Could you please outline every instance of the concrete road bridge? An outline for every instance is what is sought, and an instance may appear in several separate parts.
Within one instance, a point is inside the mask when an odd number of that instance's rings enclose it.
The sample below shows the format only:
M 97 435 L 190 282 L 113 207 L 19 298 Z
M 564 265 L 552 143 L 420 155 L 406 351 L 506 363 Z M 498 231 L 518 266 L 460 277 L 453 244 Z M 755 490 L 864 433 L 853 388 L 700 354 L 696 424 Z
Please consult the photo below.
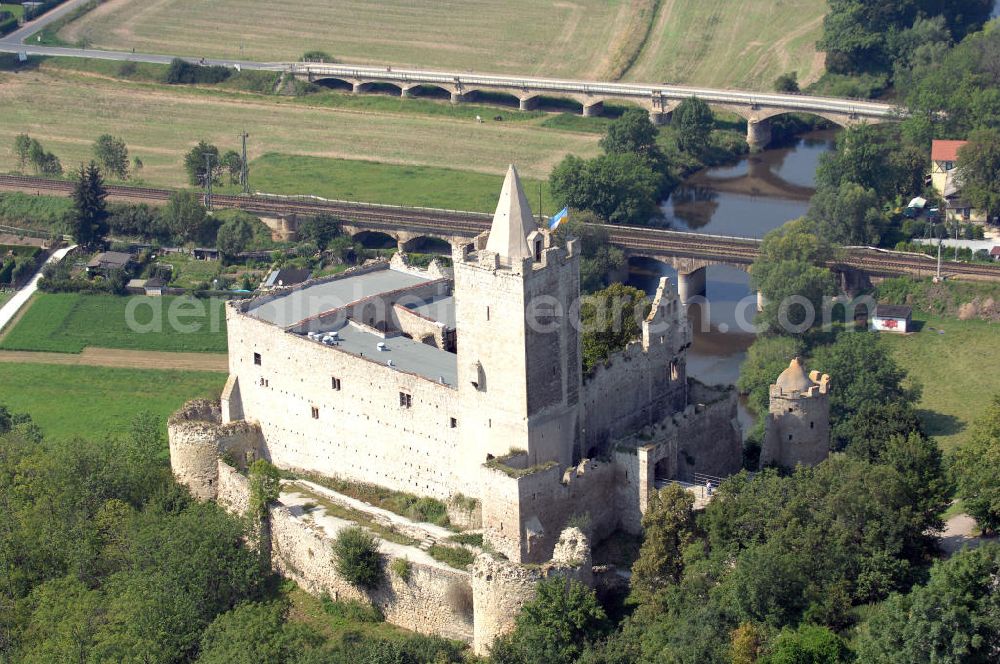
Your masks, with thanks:
M 341 81 L 351 86 L 354 93 L 362 93 L 374 86 L 390 85 L 399 89 L 401 96 L 406 97 L 418 88 L 433 87 L 449 92 L 452 103 L 460 103 L 478 92 L 502 93 L 516 99 L 521 110 L 531 110 L 545 97 L 569 98 L 580 104 L 584 117 L 599 114 L 605 101 L 614 100 L 633 102 L 647 109 L 656 124 L 668 122 L 672 112 L 685 99 L 697 97 L 714 108 L 734 112 L 748 122 L 747 139 L 752 147 L 762 147 L 770 141 L 770 118 L 789 113 L 810 113 L 843 127 L 865 122 L 871 124 L 897 120 L 904 114 L 899 108 L 886 103 L 795 94 L 758 92 L 660 84 L 607 82 L 500 75 L 483 73 L 320 63 L 291 63 L 284 66 L 291 75 L 312 82 Z
M 247 196 L 214 195 L 214 207 L 243 209 L 261 216 L 277 235 L 291 238 L 300 219 L 325 213 L 342 220 L 342 229 L 353 236 L 379 234 L 395 242 L 399 250 L 411 250 L 429 239 L 443 241 L 451 245 L 466 245 L 478 234 L 489 229 L 493 215 L 475 212 L 394 206 L 296 196 L 256 195 Z M 760 239 L 701 234 L 664 229 L 606 225 L 609 242 L 622 248 L 630 259 L 651 259 L 673 266 L 678 271 L 678 290 L 684 301 L 706 293 L 706 268 L 713 265 L 725 265 L 748 271 L 760 251 Z M 845 289 L 853 290 L 874 280 L 895 276 L 931 277 L 936 273 L 936 261 L 928 256 L 862 247 L 844 248 L 830 267 L 840 275 Z M 0 177 L 0 190 L 63 196 L 71 196 L 73 183 L 68 181 L 9 175 Z M 1000 265 L 948 262 L 943 265 L 942 275 L 949 278 L 979 281 L 1000 281 Z M 113 200 L 165 204 L 173 190 L 115 185 L 108 185 L 109 198 Z

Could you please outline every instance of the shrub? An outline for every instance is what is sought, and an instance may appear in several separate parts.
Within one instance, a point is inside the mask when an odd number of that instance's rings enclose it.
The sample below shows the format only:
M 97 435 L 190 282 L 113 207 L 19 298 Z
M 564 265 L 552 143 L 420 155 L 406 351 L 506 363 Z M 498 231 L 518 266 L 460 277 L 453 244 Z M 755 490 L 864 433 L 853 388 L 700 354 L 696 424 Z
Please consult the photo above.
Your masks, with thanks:
M 408 582 L 412 575 L 412 563 L 408 560 L 404 558 L 395 558 L 391 564 L 391 571 L 403 581 Z
M 474 554 L 465 548 L 448 546 L 438 544 L 434 544 L 427 551 L 430 556 L 435 559 L 457 569 L 466 570 L 470 564 L 474 561 Z
M 449 540 L 462 544 L 471 546 L 482 547 L 484 542 L 483 535 L 482 533 L 459 533 L 449 537 Z
M 356 526 L 347 528 L 338 533 L 333 546 L 334 563 L 339 574 L 351 583 L 362 588 L 373 588 L 383 579 L 382 560 L 378 550 L 378 544 L 375 537 L 361 528 Z
M 348 624 L 365 623 L 379 623 L 384 621 L 384 617 L 378 607 L 356 600 L 334 601 L 327 595 L 323 595 L 320 601 L 324 612 L 338 623 Z
M 164 75 L 163 82 L 169 84 L 213 84 L 222 82 L 229 78 L 232 72 L 228 68 L 221 66 L 207 66 L 192 64 L 180 58 L 174 58 Z

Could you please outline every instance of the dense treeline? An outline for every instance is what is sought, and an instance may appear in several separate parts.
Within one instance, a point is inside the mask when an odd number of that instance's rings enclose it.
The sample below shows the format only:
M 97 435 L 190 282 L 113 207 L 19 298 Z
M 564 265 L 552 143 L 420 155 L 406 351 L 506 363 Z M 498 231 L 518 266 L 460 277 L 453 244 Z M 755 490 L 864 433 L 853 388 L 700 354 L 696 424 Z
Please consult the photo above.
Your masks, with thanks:
M 99 440 L 50 441 L 25 415 L 12 415 L 0 406 L 0 660 L 16 662 L 261 662 L 277 664 L 403 663 L 458 661 L 462 647 L 441 639 L 377 630 L 378 612 L 326 601 L 329 626 L 324 629 L 289 618 L 288 586 L 279 585 L 261 551 L 245 543 L 256 531 L 251 523 L 228 515 L 213 503 L 199 503 L 173 481 L 167 461 L 163 421 L 140 415 L 128 431 Z M 361 631 L 338 629 L 337 625 L 356 625 Z

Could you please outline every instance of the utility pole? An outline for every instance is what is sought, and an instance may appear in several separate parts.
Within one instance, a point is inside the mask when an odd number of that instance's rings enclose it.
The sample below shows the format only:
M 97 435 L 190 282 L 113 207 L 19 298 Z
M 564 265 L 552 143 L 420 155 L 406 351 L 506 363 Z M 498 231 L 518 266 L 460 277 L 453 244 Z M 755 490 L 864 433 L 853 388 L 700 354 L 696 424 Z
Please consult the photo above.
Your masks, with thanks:
M 940 235 L 938 238 L 939 240 L 937 256 L 937 268 L 936 281 L 939 282 L 941 281 L 941 261 L 942 247 L 943 241 Z
M 955 224 L 955 238 L 956 242 L 955 249 L 955 256 L 954 261 L 958 263 L 959 257 L 959 235 L 960 223 L 956 219 Z
M 213 205 L 212 200 L 213 195 L 212 188 L 213 175 L 212 174 L 212 154 L 207 152 L 205 154 L 206 167 L 205 170 L 205 206 L 208 210 L 212 210 Z
M 250 194 L 249 183 L 249 170 L 247 152 L 247 140 L 249 136 L 244 128 L 241 134 L 242 146 L 241 171 L 240 180 L 244 194 Z

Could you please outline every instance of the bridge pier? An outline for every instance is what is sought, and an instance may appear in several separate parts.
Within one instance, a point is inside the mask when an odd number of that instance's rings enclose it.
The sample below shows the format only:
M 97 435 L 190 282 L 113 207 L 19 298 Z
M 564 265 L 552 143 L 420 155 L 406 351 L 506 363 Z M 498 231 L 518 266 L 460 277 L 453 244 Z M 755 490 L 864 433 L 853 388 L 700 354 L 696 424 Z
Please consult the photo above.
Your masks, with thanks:
M 756 291 L 756 308 L 758 313 L 763 311 L 766 304 L 766 299 L 762 292 L 763 291 Z
M 400 98 L 408 98 L 412 97 L 411 88 L 407 87 L 402 87 L 400 90 Z
M 354 82 L 352 85 L 352 93 L 356 95 L 364 92 L 368 87 L 368 83 Z
M 661 126 L 669 124 L 672 115 L 672 111 L 667 111 L 649 110 L 649 117 L 652 124 L 656 126 Z
M 706 268 L 702 267 L 687 273 L 678 271 L 678 295 L 683 305 L 689 304 L 696 297 L 703 297 L 707 294 L 706 281 Z
M 450 100 L 452 104 L 457 104 L 463 101 L 464 95 L 462 92 L 458 91 L 451 92 Z
M 519 98 L 519 110 L 523 111 L 527 111 L 534 110 L 538 105 L 538 96 L 528 96 Z
M 747 124 L 747 141 L 752 151 L 764 149 L 771 140 L 771 125 L 768 119 L 755 121 L 749 120 Z
M 583 117 L 592 117 L 600 115 L 603 111 L 603 101 L 588 104 L 584 102 L 582 112 Z

